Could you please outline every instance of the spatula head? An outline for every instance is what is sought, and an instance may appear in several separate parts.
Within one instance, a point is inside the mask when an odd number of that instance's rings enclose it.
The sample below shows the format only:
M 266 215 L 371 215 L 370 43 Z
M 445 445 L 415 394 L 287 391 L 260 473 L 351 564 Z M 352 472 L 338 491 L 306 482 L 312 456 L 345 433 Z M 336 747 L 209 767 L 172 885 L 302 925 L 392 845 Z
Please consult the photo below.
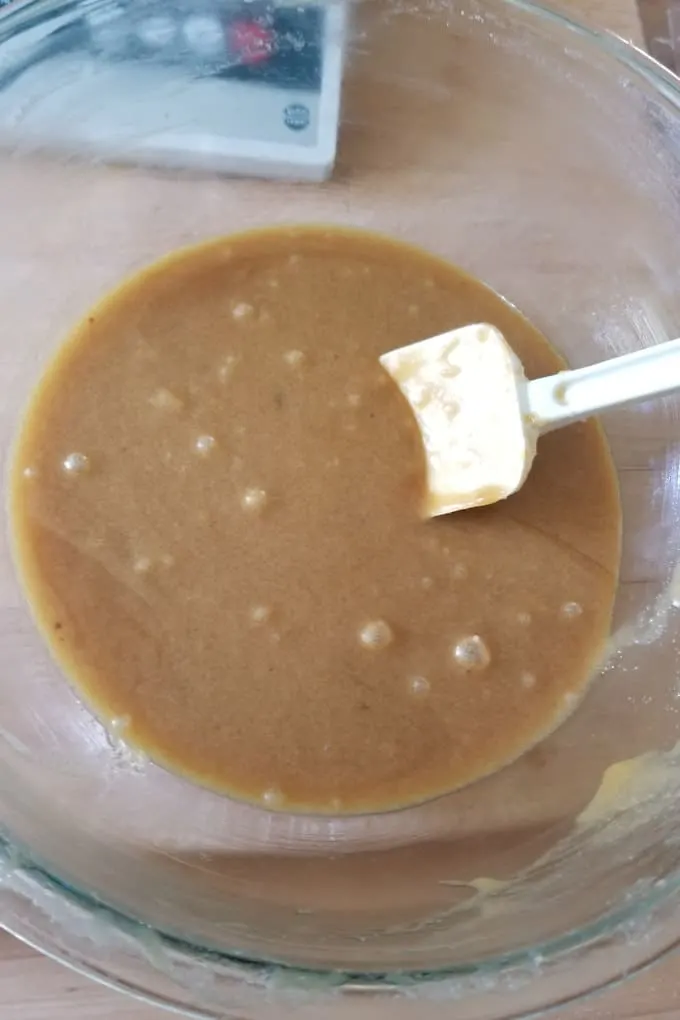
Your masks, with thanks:
M 408 402 L 419 426 L 427 462 L 427 491 L 423 513 L 429 517 L 496 502 L 515 492 L 524 482 L 534 457 L 538 432 L 523 408 L 526 379 L 520 362 L 499 330 L 488 324 L 474 324 L 391 351 L 379 359 Z

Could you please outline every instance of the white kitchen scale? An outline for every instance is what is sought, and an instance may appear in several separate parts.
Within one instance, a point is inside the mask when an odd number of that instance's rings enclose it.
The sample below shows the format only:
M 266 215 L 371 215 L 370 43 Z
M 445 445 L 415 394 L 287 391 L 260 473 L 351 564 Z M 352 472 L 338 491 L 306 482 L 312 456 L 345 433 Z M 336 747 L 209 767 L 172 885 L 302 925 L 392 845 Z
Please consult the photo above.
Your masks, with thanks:
M 346 0 L 80 0 L 27 18 L 31 4 L 18 4 L 0 23 L 0 145 L 23 149 L 57 149 L 97 159 L 291 179 L 323 180 L 332 172 L 336 151 L 347 15 Z

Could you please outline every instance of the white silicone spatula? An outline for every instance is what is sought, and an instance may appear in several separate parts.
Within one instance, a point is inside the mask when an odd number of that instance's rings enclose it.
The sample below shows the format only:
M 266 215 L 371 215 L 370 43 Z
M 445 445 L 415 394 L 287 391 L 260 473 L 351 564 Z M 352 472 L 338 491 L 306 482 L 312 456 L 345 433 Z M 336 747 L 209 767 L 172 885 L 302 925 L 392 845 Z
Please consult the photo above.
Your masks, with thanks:
M 425 512 L 429 517 L 490 503 L 506 498 L 520 488 L 529 473 L 540 434 L 617 406 L 671 392 L 680 387 L 680 338 L 588 367 L 560 373 L 529 382 L 518 359 L 498 330 L 487 324 L 476 323 L 384 354 L 379 360 L 408 401 L 418 422 L 426 453 L 428 494 Z

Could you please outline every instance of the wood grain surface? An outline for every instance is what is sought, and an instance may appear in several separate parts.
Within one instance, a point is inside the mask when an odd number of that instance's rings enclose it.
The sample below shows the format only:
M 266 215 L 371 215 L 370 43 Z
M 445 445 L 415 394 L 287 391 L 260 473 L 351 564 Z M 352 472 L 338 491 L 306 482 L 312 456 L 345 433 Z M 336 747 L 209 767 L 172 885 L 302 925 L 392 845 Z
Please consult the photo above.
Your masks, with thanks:
M 142 1004 L 96 984 L 41 956 L 9 936 L 0 932 L 0 1020 L 159 1020 L 168 1015 L 156 1008 Z M 679 963 L 672 957 L 637 978 L 588 1001 L 553 1014 L 557 1020 L 680 1020 L 680 977 L 676 980 Z M 641 30 L 634 0 L 563 0 L 560 6 L 566 12 L 596 26 L 608 28 L 625 38 L 641 44 Z M 360 1016 L 357 1010 L 357 1020 L 370 1020 L 370 1016 Z

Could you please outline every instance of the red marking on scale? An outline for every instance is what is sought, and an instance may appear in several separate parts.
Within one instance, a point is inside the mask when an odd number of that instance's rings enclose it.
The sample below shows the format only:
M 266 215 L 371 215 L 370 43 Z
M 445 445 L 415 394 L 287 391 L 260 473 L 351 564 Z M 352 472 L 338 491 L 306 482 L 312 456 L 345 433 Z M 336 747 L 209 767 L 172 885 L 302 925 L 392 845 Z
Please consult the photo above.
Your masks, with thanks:
M 237 53 L 242 63 L 248 65 L 261 63 L 269 58 L 274 48 L 274 32 L 256 21 L 245 20 L 233 21 L 229 26 L 228 31 L 230 48 Z

